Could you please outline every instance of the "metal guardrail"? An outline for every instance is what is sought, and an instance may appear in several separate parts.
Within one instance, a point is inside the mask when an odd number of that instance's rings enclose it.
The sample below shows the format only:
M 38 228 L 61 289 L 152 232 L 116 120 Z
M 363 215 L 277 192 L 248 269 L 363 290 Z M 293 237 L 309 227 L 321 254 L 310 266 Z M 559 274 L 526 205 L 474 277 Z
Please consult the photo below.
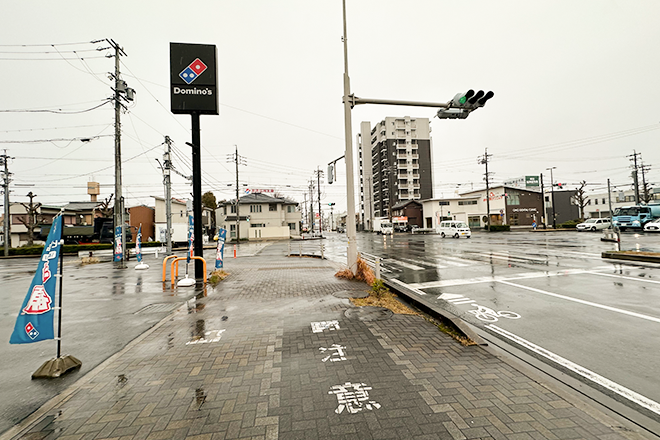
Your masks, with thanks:
M 319 256 L 321 259 L 325 259 L 325 252 L 326 248 L 324 243 L 322 239 L 317 240 L 303 240 L 289 241 L 288 246 L 288 256 L 311 256 L 315 257 Z
M 359 258 L 361 258 L 374 270 L 374 274 L 376 279 L 381 279 L 381 258 L 377 256 L 364 252 L 359 252 Z

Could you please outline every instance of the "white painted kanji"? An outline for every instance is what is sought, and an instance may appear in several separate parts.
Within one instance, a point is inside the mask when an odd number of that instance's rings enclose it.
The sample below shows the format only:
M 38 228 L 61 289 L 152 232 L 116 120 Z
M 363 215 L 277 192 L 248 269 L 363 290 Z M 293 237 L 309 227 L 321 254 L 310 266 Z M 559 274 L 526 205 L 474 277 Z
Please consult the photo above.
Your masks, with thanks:
M 363 383 L 358 383 L 354 384 L 347 382 L 342 385 L 336 385 L 332 387 L 328 394 L 336 394 L 338 401 L 338 406 L 335 410 L 335 413 L 340 414 L 345 410 L 352 414 L 358 413 L 365 408 L 369 410 L 379 409 L 381 405 L 374 401 L 369 399 L 368 391 L 372 389 L 372 388 Z
M 227 329 L 220 330 L 214 330 L 205 332 L 203 337 L 195 339 L 188 341 L 185 345 L 201 344 L 218 342 L 221 338 L 221 334 Z
M 339 323 L 336 319 L 331 321 L 311 322 L 312 333 L 320 333 L 326 330 L 336 330 L 340 329 Z
M 324 362 L 330 360 L 331 362 L 335 362 L 347 360 L 344 350 L 346 347 L 338 344 L 334 344 L 329 348 L 322 347 L 318 349 L 323 353 L 327 351 L 332 352 L 321 360 Z

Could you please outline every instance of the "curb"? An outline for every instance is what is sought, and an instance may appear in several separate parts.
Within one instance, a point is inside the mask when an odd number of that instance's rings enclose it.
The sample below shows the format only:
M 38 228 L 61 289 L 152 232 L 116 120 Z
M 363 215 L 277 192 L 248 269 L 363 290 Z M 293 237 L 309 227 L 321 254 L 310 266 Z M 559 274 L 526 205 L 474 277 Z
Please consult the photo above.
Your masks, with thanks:
M 486 346 L 489 344 L 475 332 L 459 317 L 445 310 L 435 307 L 421 297 L 420 294 L 409 288 L 399 281 L 394 279 L 390 280 L 384 280 L 384 284 L 391 289 L 400 294 L 405 296 L 409 300 L 431 315 L 439 316 L 447 320 L 451 321 L 454 326 L 466 337 L 470 339 L 480 346 Z

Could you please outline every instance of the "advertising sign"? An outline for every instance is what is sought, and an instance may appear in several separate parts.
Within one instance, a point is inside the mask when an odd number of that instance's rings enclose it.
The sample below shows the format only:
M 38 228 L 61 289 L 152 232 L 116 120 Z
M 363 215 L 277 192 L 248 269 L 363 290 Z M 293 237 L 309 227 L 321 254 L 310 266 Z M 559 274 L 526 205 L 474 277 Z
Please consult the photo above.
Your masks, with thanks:
M 194 256 L 194 219 L 192 215 L 188 215 L 188 242 L 187 263 L 190 263 L 191 258 Z
M 525 185 L 527 188 L 532 187 L 540 187 L 539 176 L 525 176 Z
M 19 344 L 36 342 L 48 339 L 54 339 L 54 306 L 56 283 L 56 276 L 58 272 L 58 262 L 62 231 L 62 216 L 57 216 L 54 220 L 45 244 L 40 261 L 16 321 L 14 330 L 10 338 L 10 344 Z
M 216 54 L 216 45 L 175 43 L 170 43 L 170 78 L 171 112 L 175 114 L 189 114 L 193 113 L 218 115 L 217 71 Z
M 122 233 L 122 229 L 120 225 L 115 228 L 115 245 L 113 257 L 113 262 L 123 261 L 123 252 Z
M 223 228 L 220 228 L 218 234 L 218 239 L 216 253 L 216 258 L 215 269 L 219 269 L 223 268 L 223 263 L 224 247 L 226 238 L 227 230 Z

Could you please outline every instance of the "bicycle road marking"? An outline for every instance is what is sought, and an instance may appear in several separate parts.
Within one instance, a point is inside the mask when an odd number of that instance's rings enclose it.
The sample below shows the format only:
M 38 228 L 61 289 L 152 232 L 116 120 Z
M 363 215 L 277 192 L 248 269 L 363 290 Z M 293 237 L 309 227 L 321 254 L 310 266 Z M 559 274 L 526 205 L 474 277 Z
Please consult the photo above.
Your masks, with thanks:
M 502 280 L 498 280 L 500 283 L 519 288 L 524 289 L 538 293 L 583 304 L 631 316 L 655 322 L 660 323 L 660 318 L 655 317 L 634 312 L 588 301 L 551 292 L 506 281 Z
M 660 404 L 652 400 L 600 375 L 568 360 L 533 343 L 503 329 L 491 324 L 483 326 L 498 334 L 562 366 L 599 385 L 614 392 L 619 395 L 655 413 L 660 415 Z

